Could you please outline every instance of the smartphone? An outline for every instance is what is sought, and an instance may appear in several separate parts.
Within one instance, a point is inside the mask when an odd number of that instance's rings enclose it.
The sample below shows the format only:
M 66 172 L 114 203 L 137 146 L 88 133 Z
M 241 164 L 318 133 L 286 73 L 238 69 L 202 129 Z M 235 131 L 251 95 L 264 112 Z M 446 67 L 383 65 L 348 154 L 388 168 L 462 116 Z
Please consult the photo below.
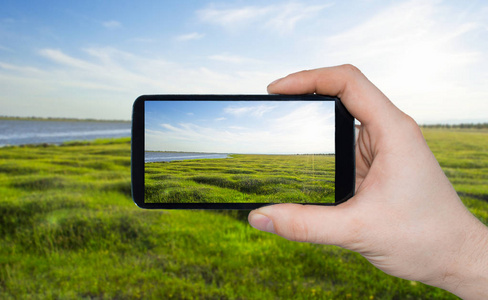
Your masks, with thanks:
M 336 205 L 353 196 L 355 187 L 355 138 L 354 119 L 338 98 L 318 95 L 146 95 L 138 97 L 133 105 L 131 159 L 132 194 L 135 204 L 142 208 L 179 209 L 250 209 L 277 203 L 294 203 L 324 205 Z

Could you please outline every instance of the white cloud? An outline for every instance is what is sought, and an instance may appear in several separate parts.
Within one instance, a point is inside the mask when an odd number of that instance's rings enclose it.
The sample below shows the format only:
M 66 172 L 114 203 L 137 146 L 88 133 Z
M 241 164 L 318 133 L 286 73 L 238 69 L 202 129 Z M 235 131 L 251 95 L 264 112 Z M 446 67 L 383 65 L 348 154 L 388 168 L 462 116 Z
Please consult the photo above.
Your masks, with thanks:
M 249 128 L 242 126 L 230 126 L 227 128 L 234 130 L 242 131 L 243 130 L 249 130 Z
M 279 75 L 263 71 L 242 73 L 237 70 L 219 70 L 201 67 L 190 67 L 155 57 L 138 55 L 111 47 L 85 48 L 78 55 L 71 55 L 61 50 L 48 48 L 39 50 L 38 54 L 44 59 L 43 68 L 28 65 L 0 62 L 0 102 L 7 104 L 1 107 L 4 114 L 15 115 L 60 116 L 117 119 L 130 119 L 132 103 L 140 94 L 217 94 L 264 93 L 267 84 Z M 31 91 L 36 91 L 34 96 Z
M 231 106 L 224 108 L 224 113 L 240 117 L 247 116 L 251 116 L 260 118 L 261 117 L 276 108 L 276 106 L 268 105 L 254 105 L 250 106 Z
M 56 49 L 40 49 L 39 54 L 59 64 L 80 69 L 88 69 L 97 68 L 97 66 L 95 65 L 79 59 L 77 59 L 67 55 L 60 50 Z
M 176 37 L 176 40 L 181 41 L 199 40 L 203 38 L 205 35 L 206 34 L 196 32 L 192 32 L 194 33 L 191 33 L 180 35 Z
M 287 3 L 276 8 L 271 15 L 269 20 L 264 24 L 268 27 L 276 31 L 284 33 L 291 31 L 295 28 L 297 23 L 302 20 L 313 17 L 318 13 L 329 7 L 333 4 L 317 5 L 311 5 L 311 6 L 300 3 Z
M 1 62 L 0 63 L 0 69 L 3 69 L 7 71 L 11 71 L 17 73 L 15 74 L 20 74 L 24 75 L 25 74 L 29 74 L 46 75 L 46 73 L 41 70 L 37 68 L 26 66 L 19 66 L 7 63 Z
M 226 53 L 222 53 L 224 54 L 218 54 L 207 57 L 211 60 L 228 63 L 238 64 L 249 63 L 258 63 L 261 61 L 254 59 L 238 55 L 234 55 Z
M 459 96 L 473 97 L 471 85 L 466 79 L 477 65 L 480 70 L 486 70 L 488 66 L 483 58 L 485 54 L 467 46 L 463 40 L 465 36 L 481 29 L 481 25 L 471 21 L 447 17 L 449 11 L 438 1 L 421 1 L 413 0 L 392 5 L 382 10 L 365 21 L 347 30 L 334 35 L 324 37 L 322 41 L 315 38 L 308 43 L 315 54 L 314 61 L 324 61 L 329 65 L 352 63 L 357 66 L 402 109 L 421 122 L 435 118 L 441 121 L 457 114 L 459 118 L 468 120 L 470 116 L 460 112 Z M 479 106 L 481 100 L 470 99 L 474 106 Z M 486 104 L 481 105 L 488 109 Z
M 51 76 L 58 77 L 60 87 L 64 81 L 72 79 L 80 87 L 89 85 L 103 87 L 110 89 L 129 92 L 144 91 L 148 93 L 159 91 L 161 93 L 165 91 L 177 92 L 177 82 L 180 78 L 181 74 L 177 73 L 192 73 L 192 71 L 185 70 L 180 68 L 175 64 L 161 59 L 141 57 L 128 52 L 109 47 L 103 48 L 88 48 L 83 50 L 89 57 L 82 59 L 73 57 L 59 50 L 51 49 L 41 49 L 40 54 L 52 61 L 57 63 L 61 67 L 50 70 Z
M 201 21 L 221 26 L 226 29 L 232 30 L 256 24 L 260 27 L 281 33 L 286 33 L 294 30 L 298 22 L 305 19 L 314 17 L 318 13 L 326 8 L 331 6 L 331 4 L 317 5 L 309 5 L 302 3 L 289 2 L 280 4 L 260 6 L 251 6 L 232 8 L 218 8 L 214 5 L 196 12 Z
M 110 21 L 106 21 L 102 22 L 102 26 L 108 29 L 112 29 L 110 30 L 121 28 L 122 26 L 122 25 L 119 21 L 111 20 Z
M 128 39 L 129 42 L 134 43 L 153 43 L 157 42 L 157 40 L 153 38 L 143 37 L 135 37 L 137 38 L 132 38 Z
M 175 127 L 170 124 L 163 123 L 165 124 L 161 124 L 161 128 L 162 127 L 169 130 L 174 131 L 179 131 L 181 130 Z
M 211 23 L 225 27 L 232 27 L 241 24 L 246 23 L 259 18 L 266 15 L 270 12 L 271 7 L 268 6 L 264 7 L 248 6 L 248 7 L 224 9 L 219 9 L 212 6 L 198 11 L 197 14 L 200 19 L 205 22 Z

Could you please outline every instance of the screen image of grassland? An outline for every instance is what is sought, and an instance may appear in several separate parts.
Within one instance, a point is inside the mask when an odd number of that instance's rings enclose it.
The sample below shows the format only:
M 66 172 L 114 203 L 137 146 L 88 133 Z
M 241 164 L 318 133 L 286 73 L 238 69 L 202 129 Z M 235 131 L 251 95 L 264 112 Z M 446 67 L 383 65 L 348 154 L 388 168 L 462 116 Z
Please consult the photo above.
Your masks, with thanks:
M 145 163 L 145 203 L 283 203 L 287 202 L 304 203 L 334 203 L 335 155 L 264 155 L 232 154 L 229 158 L 215 159 L 204 159 L 149 163 Z
M 335 203 L 335 149 L 334 138 L 335 126 L 334 109 L 335 103 L 331 101 L 156 101 L 145 103 L 145 203 L 281 203 L 286 202 L 309 203 Z M 174 155 L 177 159 L 164 159 L 168 155 Z M 147 159 L 158 155 L 164 158 L 158 159 Z M 217 159 L 213 154 L 225 154 Z

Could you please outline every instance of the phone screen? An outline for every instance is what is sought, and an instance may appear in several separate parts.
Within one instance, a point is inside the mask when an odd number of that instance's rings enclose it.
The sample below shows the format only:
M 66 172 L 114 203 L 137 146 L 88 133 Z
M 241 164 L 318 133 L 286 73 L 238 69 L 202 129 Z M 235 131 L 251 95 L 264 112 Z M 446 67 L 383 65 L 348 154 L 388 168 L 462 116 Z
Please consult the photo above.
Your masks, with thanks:
M 336 126 L 335 101 L 168 101 L 146 101 L 144 107 L 144 202 L 173 204 L 196 203 L 335 203 L 335 179 L 336 159 L 335 130 Z

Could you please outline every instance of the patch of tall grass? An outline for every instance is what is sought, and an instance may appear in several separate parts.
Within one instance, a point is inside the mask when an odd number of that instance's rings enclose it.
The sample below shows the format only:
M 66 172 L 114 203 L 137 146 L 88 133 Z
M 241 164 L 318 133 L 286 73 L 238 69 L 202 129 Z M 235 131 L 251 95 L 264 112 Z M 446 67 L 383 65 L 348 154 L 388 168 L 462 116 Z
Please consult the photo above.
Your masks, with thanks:
M 476 129 L 463 130 L 455 129 L 424 128 L 423 133 L 430 147 L 450 181 L 463 200 L 469 198 L 474 198 L 480 200 L 485 203 L 488 201 L 488 131 L 485 129 L 476 130 Z M 465 201 L 469 207 L 471 202 Z
M 247 211 L 186 211 L 142 210 L 136 207 L 130 198 L 130 144 L 126 140 L 39 147 L 14 147 L 0 148 L 0 299 L 138 299 L 365 299 L 457 299 L 452 294 L 415 282 L 393 278 L 374 268 L 360 255 L 337 247 L 292 242 L 252 229 L 247 223 Z M 286 170 L 248 158 L 240 162 L 236 159 L 223 160 L 229 165 L 222 167 L 219 162 L 206 163 L 182 162 L 167 169 L 167 174 L 162 175 L 156 167 L 150 175 L 156 184 L 162 184 L 170 195 L 187 193 L 197 201 L 199 197 L 242 197 L 244 202 L 255 196 L 265 202 L 270 196 L 265 193 L 255 195 L 216 185 L 218 181 L 201 184 L 192 178 L 209 176 L 205 168 L 220 169 L 227 181 L 218 184 L 244 184 L 246 179 L 255 179 L 263 184 L 260 188 L 274 186 L 289 196 L 288 186 L 300 184 L 292 167 Z M 471 190 L 461 197 L 471 211 L 486 224 L 488 220 L 488 207 L 486 202 L 475 197 L 487 195 L 487 168 L 472 168 L 460 161 L 457 168 L 443 166 L 451 180 L 460 180 L 456 188 L 481 186 L 475 190 Z M 451 133 L 425 128 L 424 133 L 435 154 L 449 162 L 450 157 L 456 160 L 483 160 L 484 141 L 454 133 L 464 145 L 459 151 L 468 151 L 464 159 L 449 149 Z M 321 193 L 322 183 L 302 185 L 297 193 Z M 262 170 L 278 177 L 253 177 Z M 266 180 L 277 180 L 270 186 Z M 273 197 L 281 197 L 273 191 Z

